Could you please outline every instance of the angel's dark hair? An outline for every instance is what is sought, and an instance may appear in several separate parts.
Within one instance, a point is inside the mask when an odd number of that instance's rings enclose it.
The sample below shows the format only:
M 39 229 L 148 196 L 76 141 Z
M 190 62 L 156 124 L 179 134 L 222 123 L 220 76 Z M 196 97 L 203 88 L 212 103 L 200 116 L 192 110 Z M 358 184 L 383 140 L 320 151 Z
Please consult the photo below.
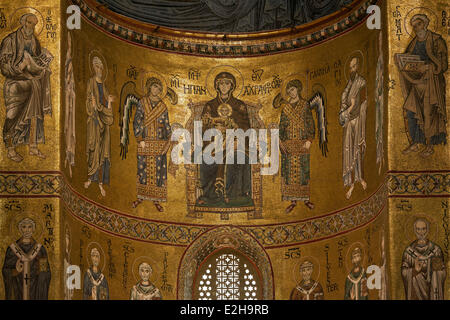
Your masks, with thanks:
M 296 87 L 298 91 L 298 95 L 300 96 L 300 94 L 303 88 L 302 82 L 301 81 L 297 79 L 292 79 L 294 80 L 290 80 L 286 86 L 286 91 L 290 89 L 292 87 Z
M 147 79 L 145 87 L 146 88 L 146 92 L 149 92 L 150 88 L 154 85 L 156 84 L 160 86 L 162 89 L 162 83 L 160 79 L 153 77 L 149 77 L 151 78 Z

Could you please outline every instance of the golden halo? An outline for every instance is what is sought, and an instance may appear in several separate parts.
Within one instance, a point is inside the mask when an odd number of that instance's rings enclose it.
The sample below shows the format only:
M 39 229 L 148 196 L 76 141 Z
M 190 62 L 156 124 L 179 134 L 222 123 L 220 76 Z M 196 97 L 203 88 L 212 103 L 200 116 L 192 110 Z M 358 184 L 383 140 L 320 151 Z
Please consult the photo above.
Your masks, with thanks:
M 217 110 L 218 110 L 218 114 L 222 117 L 227 117 L 231 116 L 232 112 L 232 108 L 229 104 L 225 103 L 221 103 L 223 104 L 220 104 Z
M 150 278 L 149 276 L 149 281 L 153 283 L 154 284 L 159 274 L 159 268 L 157 268 L 157 265 L 155 261 L 151 258 L 147 256 L 140 256 L 134 260 L 132 267 L 132 271 L 135 282 L 133 283 L 135 284 L 141 281 L 141 278 L 139 274 L 139 270 L 138 269 L 141 263 L 145 262 L 149 264 L 152 269 L 152 272 Z
M 217 75 L 222 72 L 229 72 L 235 77 L 236 81 L 236 87 L 233 92 L 233 97 L 238 97 L 242 92 L 244 85 L 244 79 L 242 74 L 239 70 L 232 66 L 228 65 L 220 65 L 211 69 L 208 73 L 206 77 L 206 81 L 205 85 L 207 89 L 208 95 L 214 99 L 217 95 L 214 80 Z
M 155 71 L 140 70 L 142 71 L 140 72 L 139 73 L 139 80 L 137 80 L 141 82 L 141 88 L 144 96 L 145 95 L 147 94 L 146 85 L 146 83 L 148 79 L 153 77 L 158 79 L 160 80 L 162 84 L 162 89 L 159 98 L 162 99 L 166 96 L 167 92 L 167 83 L 164 77 L 159 73 Z
M 359 65 L 358 72 L 360 75 L 364 74 L 364 65 L 365 67 L 364 60 L 364 55 L 361 50 L 354 50 L 347 58 L 344 67 L 345 67 L 344 72 L 346 80 L 347 83 L 349 79 L 349 72 L 350 74 L 349 68 L 350 62 L 354 57 L 358 57 L 359 59 Z
M 307 79 L 306 73 L 298 73 L 294 74 L 291 74 L 284 79 L 281 86 L 281 95 L 284 100 L 288 101 L 289 98 L 286 91 L 287 85 L 291 80 L 297 79 L 301 81 L 302 85 L 302 91 L 298 93 L 303 99 L 307 99 L 306 98 L 308 94 Z
M 35 36 L 39 36 L 42 32 L 44 27 L 44 20 L 43 16 L 40 11 L 34 8 L 30 7 L 22 7 L 17 9 L 11 14 L 10 19 L 11 23 L 10 26 L 10 30 L 13 31 L 17 29 L 17 28 L 21 26 L 20 20 L 23 15 L 28 13 L 32 13 L 37 17 L 38 21 L 38 22 L 35 27 L 36 33 L 35 31 Z
M 306 260 L 310 261 L 313 265 L 314 266 L 312 275 L 311 276 L 311 280 L 316 281 L 320 280 L 319 279 L 320 273 L 320 263 L 318 259 L 312 256 L 305 256 L 307 257 L 303 257 L 296 262 L 293 266 L 292 273 L 292 278 L 294 281 L 295 285 L 298 285 L 301 281 L 302 280 L 300 272 L 300 267 Z
M 346 254 L 345 261 L 345 265 L 347 272 L 348 275 L 353 268 L 353 265 L 351 261 L 351 253 L 354 249 L 358 247 L 361 249 L 361 253 L 362 257 L 361 265 L 363 268 L 366 264 L 367 260 L 367 255 L 366 257 L 367 251 L 365 245 L 364 245 L 360 242 L 354 242 L 348 249 Z
M 97 248 L 99 250 L 100 254 L 100 269 L 102 273 L 104 269 L 106 262 L 105 264 L 106 257 L 102 248 L 100 244 L 96 242 L 90 242 L 87 247 L 86 250 L 86 258 L 87 264 L 90 268 L 92 266 L 91 255 L 91 251 L 93 248 Z
M 64 233 L 64 240 L 63 238 L 64 248 L 69 250 L 66 252 L 70 255 L 72 244 L 72 235 L 68 223 L 65 224 Z M 65 237 L 68 232 L 69 236 L 69 248 L 66 248 L 66 246 Z
M 93 49 L 89 54 L 89 67 L 91 74 L 91 75 L 95 75 L 95 71 L 93 69 L 93 59 L 96 55 L 102 61 L 103 67 L 103 79 L 101 80 L 105 81 L 107 77 L 108 73 L 108 69 L 107 62 L 105 58 L 100 52 L 100 51 Z
M 428 25 L 427 29 L 433 31 L 437 31 L 438 27 L 438 19 L 434 11 L 426 7 L 416 7 L 411 10 L 405 15 L 404 22 L 405 30 L 408 35 L 412 37 L 411 32 L 412 32 L 410 22 L 410 18 L 411 18 L 416 14 L 424 14 L 428 17 L 429 21 L 429 25 Z
M 18 214 L 13 217 L 11 222 L 10 225 L 10 233 L 16 240 L 22 237 L 22 236 L 18 228 L 18 225 L 20 221 L 26 218 L 28 218 L 32 219 L 35 223 L 35 230 L 32 237 L 37 241 L 39 242 L 39 240 L 43 232 L 43 226 L 41 222 L 39 217 L 38 217 L 33 214 Z
M 414 222 L 420 218 L 424 219 L 429 222 L 429 227 L 428 234 L 427 238 L 431 240 L 436 239 L 436 237 L 438 233 L 438 225 L 434 220 L 432 217 L 427 216 L 423 214 L 417 214 L 413 215 L 409 215 L 407 218 L 406 225 L 404 229 L 403 228 L 405 239 L 410 242 L 409 243 L 417 239 L 414 229 Z

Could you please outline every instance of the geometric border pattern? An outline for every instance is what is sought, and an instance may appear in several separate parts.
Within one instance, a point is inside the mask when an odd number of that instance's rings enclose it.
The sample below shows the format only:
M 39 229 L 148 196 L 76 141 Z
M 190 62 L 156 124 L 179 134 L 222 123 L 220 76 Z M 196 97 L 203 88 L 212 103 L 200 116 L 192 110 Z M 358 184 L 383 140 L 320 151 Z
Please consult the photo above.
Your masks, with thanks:
M 25 197 L 59 197 L 67 210 L 71 215 L 89 225 L 100 230 L 113 235 L 139 241 L 172 245 L 177 246 L 187 246 L 202 233 L 218 225 L 207 225 L 167 222 L 137 217 L 103 206 L 79 194 L 68 185 L 62 175 L 56 172 L 0 172 L 0 198 Z M 279 224 L 259 225 L 243 225 L 239 227 L 251 234 L 262 245 L 267 248 L 291 245 L 322 240 L 334 235 L 349 232 L 366 224 L 378 216 L 382 211 L 387 201 L 387 187 L 384 183 L 377 191 L 367 199 L 341 210 L 295 222 Z
M 60 172 L 24 172 L 0 171 L 0 198 L 8 198 L 59 197 L 67 210 L 76 218 L 107 233 L 117 236 L 145 242 L 167 244 L 177 246 L 187 246 L 201 234 L 218 225 L 207 225 L 166 222 L 137 217 L 105 207 L 79 194 L 68 185 Z M 387 175 L 387 183 L 382 184 L 378 190 L 368 198 L 349 207 L 323 215 L 294 222 L 262 225 L 244 225 L 239 227 L 249 233 L 265 248 L 271 248 L 294 245 L 322 240 L 357 229 L 374 220 L 385 208 L 388 197 L 450 197 L 450 171 L 431 171 L 427 172 L 392 172 Z
M 208 41 L 208 38 L 197 39 L 189 36 L 191 32 L 176 31 L 169 35 L 158 33 L 159 27 L 154 26 L 150 32 L 144 32 L 139 30 L 139 28 L 132 29 L 127 27 L 124 23 L 120 24 L 112 19 L 103 12 L 103 17 L 99 12 L 98 8 L 93 9 L 88 5 L 92 1 L 80 0 L 71 0 L 72 3 L 78 5 L 84 18 L 102 31 L 122 40 L 142 46 L 159 50 L 194 55 L 221 57 L 239 57 L 264 55 L 290 51 L 310 46 L 325 41 L 345 32 L 354 27 L 363 21 L 368 17 L 366 10 L 371 4 L 378 4 L 380 0 L 365 1 L 357 8 L 350 12 L 340 20 L 332 24 L 329 24 L 319 30 L 314 30 L 307 34 L 295 36 L 295 28 L 291 30 L 293 32 L 287 36 L 280 37 L 269 43 L 253 40 L 246 39 L 244 46 L 243 41 L 233 40 L 222 41 L 225 44 L 216 44 L 222 40 L 216 37 Z M 135 20 L 128 18 L 130 25 L 142 24 L 146 25 Z M 115 16 L 119 16 L 115 13 L 108 11 L 108 15 Z
M 388 180 L 389 194 L 391 197 L 411 195 L 436 196 L 450 196 L 450 171 L 430 171 L 428 172 L 399 172 L 391 173 Z
M 48 174 L 19 172 L 5 172 L 0 175 L 0 195 L 38 195 L 42 194 L 49 195 L 58 195 L 61 184 L 61 174 L 49 172 Z

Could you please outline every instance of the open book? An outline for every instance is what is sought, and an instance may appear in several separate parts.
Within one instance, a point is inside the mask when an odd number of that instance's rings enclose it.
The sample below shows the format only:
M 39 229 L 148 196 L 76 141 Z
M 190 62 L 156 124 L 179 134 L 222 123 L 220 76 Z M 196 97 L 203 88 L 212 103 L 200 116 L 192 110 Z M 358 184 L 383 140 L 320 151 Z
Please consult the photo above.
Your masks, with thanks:
M 424 61 L 420 60 L 420 56 L 416 55 L 406 54 L 395 54 L 395 58 L 397 63 L 400 68 L 401 71 L 412 71 L 419 72 L 420 66 L 424 65 Z
M 47 49 L 43 48 L 41 54 L 38 56 L 32 56 L 26 51 L 24 51 L 24 55 L 26 60 L 27 58 L 29 62 L 28 69 L 31 74 L 40 72 L 43 68 L 48 68 L 54 57 L 53 56 Z

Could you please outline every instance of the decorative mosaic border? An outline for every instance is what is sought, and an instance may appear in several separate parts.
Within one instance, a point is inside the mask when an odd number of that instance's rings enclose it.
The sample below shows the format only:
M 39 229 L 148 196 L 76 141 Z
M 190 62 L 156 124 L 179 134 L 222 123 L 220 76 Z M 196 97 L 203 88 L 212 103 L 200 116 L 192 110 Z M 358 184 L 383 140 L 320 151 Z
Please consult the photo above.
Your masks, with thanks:
M 310 46 L 333 38 L 345 32 L 363 22 L 368 16 L 366 10 L 372 4 L 377 4 L 381 0 L 369 0 L 364 2 L 340 20 L 328 25 L 324 22 L 325 27 L 306 34 L 296 36 L 297 30 L 303 30 L 302 25 L 289 30 L 291 34 L 286 34 L 286 30 L 278 30 L 285 37 L 272 40 L 268 39 L 263 43 L 253 40 L 230 41 L 224 33 L 222 38 L 215 37 L 209 40 L 205 39 L 201 42 L 191 36 L 203 33 L 197 32 L 172 31 L 174 40 L 169 36 L 158 33 L 159 27 L 153 25 L 153 30 L 147 33 L 132 29 L 123 24 L 116 23 L 111 17 L 118 17 L 118 14 L 103 8 L 100 10 L 98 5 L 95 9 L 91 1 L 83 0 L 71 0 L 72 3 L 77 5 L 81 8 L 81 12 L 87 21 L 103 31 L 125 41 L 142 46 L 159 50 L 195 55 L 209 56 L 232 57 L 257 56 L 290 51 Z M 152 25 L 140 22 L 134 19 L 126 18 L 130 25 Z M 107 14 L 102 13 L 109 16 L 103 16 L 99 11 L 107 11 Z M 228 44 L 217 44 L 226 40 Z M 161 27 L 160 29 L 171 30 Z M 277 31 L 272 33 L 276 35 Z
M 187 246 L 202 233 L 217 226 L 215 225 L 188 224 L 159 221 L 136 217 L 105 207 L 86 198 L 75 191 L 66 181 L 60 172 L 24 172 L 0 171 L 0 198 L 8 198 L 59 197 L 70 214 L 84 223 L 115 236 L 127 238 L 138 241 L 173 245 L 178 246 Z M 387 203 L 387 197 L 450 197 L 450 171 L 428 172 L 393 172 L 388 174 L 387 180 L 373 195 L 357 204 L 325 215 L 295 222 L 251 226 L 247 225 L 239 227 L 249 233 L 266 248 L 274 248 L 318 241 L 349 232 L 362 227 L 375 219 L 384 209 Z
M 0 197 L 11 197 L 15 196 L 24 197 L 29 197 L 36 195 L 59 196 L 59 192 L 61 187 L 62 177 L 61 173 L 49 171 L 50 172 L 26 172 L 4 171 L 0 171 Z
M 0 172 L 0 197 L 5 198 L 19 196 L 24 198 L 36 196 L 44 197 L 48 195 L 61 198 L 64 205 L 71 215 L 89 225 L 112 235 L 132 239 L 132 240 L 181 246 L 187 246 L 202 233 L 217 226 L 213 225 L 187 224 L 158 221 L 136 217 L 105 207 L 84 197 L 76 192 L 65 180 L 61 174 L 55 173 L 22 173 Z M 378 191 L 366 200 L 345 209 L 322 216 L 291 223 L 256 226 L 239 226 L 244 230 L 250 233 L 265 247 L 292 245 L 297 243 L 317 241 L 338 234 L 348 232 L 364 225 L 376 217 L 382 210 L 387 201 L 387 191 L 386 184 L 383 184 Z
M 412 172 L 391 172 L 388 176 L 389 197 L 413 196 L 442 197 L 450 196 L 450 171 L 442 171 L 416 172 L 410 171 Z
M 244 228 L 250 233 L 266 248 L 270 248 L 314 242 L 336 236 L 362 227 L 375 219 L 383 210 L 387 204 L 387 200 L 388 190 L 385 183 L 372 196 L 358 204 L 332 213 L 324 216 L 315 217 L 301 222 L 271 225 L 263 225 Z

